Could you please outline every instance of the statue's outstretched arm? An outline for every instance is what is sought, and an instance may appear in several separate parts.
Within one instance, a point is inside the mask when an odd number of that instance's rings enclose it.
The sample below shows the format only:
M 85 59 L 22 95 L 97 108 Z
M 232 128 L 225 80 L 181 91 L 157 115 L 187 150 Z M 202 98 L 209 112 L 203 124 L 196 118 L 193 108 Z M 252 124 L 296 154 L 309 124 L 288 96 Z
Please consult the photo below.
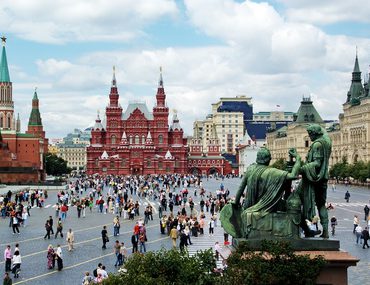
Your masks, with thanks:
M 288 180 L 292 180 L 297 179 L 301 166 L 301 158 L 297 152 L 296 149 L 292 149 L 289 151 L 289 155 L 294 158 L 295 158 L 295 163 L 293 167 L 291 172 L 289 174 L 288 172 L 287 178 Z
M 235 200 L 235 204 L 238 205 L 240 204 L 240 200 L 242 195 L 244 191 L 246 186 L 247 186 L 248 176 L 247 178 L 246 172 L 243 177 L 243 179 L 237 191 Z

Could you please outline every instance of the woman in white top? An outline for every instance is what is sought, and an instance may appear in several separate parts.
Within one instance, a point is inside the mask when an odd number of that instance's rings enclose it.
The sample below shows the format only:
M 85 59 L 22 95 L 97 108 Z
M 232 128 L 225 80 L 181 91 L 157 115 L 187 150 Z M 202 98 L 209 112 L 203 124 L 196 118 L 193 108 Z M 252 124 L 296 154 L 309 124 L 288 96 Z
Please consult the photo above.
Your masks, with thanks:
M 14 274 L 14 278 L 18 278 L 19 277 L 19 273 L 21 265 L 21 256 L 18 250 L 17 249 L 14 253 L 12 260 L 13 263 L 12 272 Z

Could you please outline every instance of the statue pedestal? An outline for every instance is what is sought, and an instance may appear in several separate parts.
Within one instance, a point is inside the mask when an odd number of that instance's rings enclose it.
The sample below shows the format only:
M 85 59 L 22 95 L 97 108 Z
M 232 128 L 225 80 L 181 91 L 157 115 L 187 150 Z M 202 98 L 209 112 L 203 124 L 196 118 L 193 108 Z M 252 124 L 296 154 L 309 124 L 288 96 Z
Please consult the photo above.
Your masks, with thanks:
M 316 284 L 321 285 L 348 285 L 348 278 L 347 269 L 351 266 L 355 266 L 359 260 L 348 253 L 339 249 L 339 241 L 335 240 L 316 238 L 283 239 L 271 238 L 264 240 L 279 241 L 284 241 L 289 242 L 297 255 L 309 255 L 312 259 L 316 256 L 321 255 L 327 262 L 317 279 Z M 247 242 L 249 247 L 250 248 L 257 251 L 261 250 L 261 246 L 262 240 L 254 239 L 237 239 L 233 238 L 233 246 L 236 247 L 241 242 Z
M 237 247 L 240 242 L 246 242 L 251 249 L 255 250 L 259 250 L 263 247 L 261 245 L 263 240 L 270 241 L 277 241 L 288 242 L 291 246 L 293 250 L 299 251 L 312 250 L 335 251 L 339 251 L 340 245 L 339 240 L 334 240 L 318 238 L 298 238 L 296 239 L 278 238 L 271 236 L 263 239 L 241 239 L 243 238 L 237 239 L 233 238 L 233 247 Z
M 316 281 L 316 284 L 335 285 L 348 285 L 348 276 L 347 271 L 348 267 L 352 266 L 356 266 L 358 259 L 352 256 L 347 252 L 341 251 L 297 251 L 295 254 L 308 255 L 313 258 L 318 255 L 321 255 L 327 262 L 327 263 L 320 273 Z

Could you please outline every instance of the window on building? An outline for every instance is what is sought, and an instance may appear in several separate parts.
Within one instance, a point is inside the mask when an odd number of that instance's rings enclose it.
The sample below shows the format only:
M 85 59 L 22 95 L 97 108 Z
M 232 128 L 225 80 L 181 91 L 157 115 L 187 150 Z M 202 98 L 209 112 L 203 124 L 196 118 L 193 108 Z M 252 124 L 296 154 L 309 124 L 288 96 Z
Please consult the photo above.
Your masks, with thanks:
M 115 164 L 114 161 L 111 161 L 110 164 L 110 168 L 113 169 L 115 168 Z
M 158 169 L 162 169 L 163 167 L 163 162 L 162 161 L 158 161 Z
M 11 119 L 9 114 L 7 117 L 7 128 L 11 129 Z
M 147 167 L 151 167 L 151 160 L 149 156 L 147 159 Z
M 308 148 L 309 146 L 309 141 L 307 140 L 305 140 L 305 147 Z
M 3 128 L 4 126 L 4 116 L 1 112 L 0 117 L 0 128 Z
M 163 135 L 160 135 L 159 134 L 158 139 L 159 144 L 163 144 Z
M 111 137 L 111 144 L 116 144 L 116 137 L 117 136 L 113 135 Z
M 140 140 L 139 135 L 136 135 L 135 138 L 135 144 L 140 144 Z
M 129 140 L 130 145 L 133 144 L 133 137 L 131 136 L 130 135 Z
M 142 144 L 145 144 L 145 137 L 146 136 L 142 135 Z

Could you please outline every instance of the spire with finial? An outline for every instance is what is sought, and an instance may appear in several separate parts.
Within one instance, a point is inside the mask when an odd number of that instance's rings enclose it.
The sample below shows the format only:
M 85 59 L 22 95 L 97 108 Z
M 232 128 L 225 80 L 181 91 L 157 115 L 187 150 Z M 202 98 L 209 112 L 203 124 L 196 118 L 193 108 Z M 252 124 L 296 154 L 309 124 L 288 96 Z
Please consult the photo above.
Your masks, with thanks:
M 117 87 L 116 82 L 115 70 L 115 66 L 113 66 L 113 72 L 112 83 L 112 87 Z
M 0 82 L 10 82 L 10 79 L 8 66 L 6 52 L 5 46 L 6 42 L 6 37 L 4 36 L 1 37 L 3 47 L 2 48 L 2 52 L 0 66 Z
M 34 95 L 32 101 L 32 108 L 30 116 L 28 125 L 31 126 L 42 126 L 42 122 L 41 117 L 39 110 L 39 100 L 37 94 L 37 88 L 36 86 L 34 93 Z
M 361 72 L 359 67 L 358 56 L 358 49 L 356 45 L 356 54 L 354 68 L 352 74 L 352 80 L 351 84 L 350 89 L 347 96 L 347 102 L 355 102 L 359 97 L 363 96 L 363 92 L 364 92 L 361 80 Z
M 162 66 L 160 66 L 160 74 L 158 86 L 159 88 L 163 88 L 163 83 L 162 70 Z

